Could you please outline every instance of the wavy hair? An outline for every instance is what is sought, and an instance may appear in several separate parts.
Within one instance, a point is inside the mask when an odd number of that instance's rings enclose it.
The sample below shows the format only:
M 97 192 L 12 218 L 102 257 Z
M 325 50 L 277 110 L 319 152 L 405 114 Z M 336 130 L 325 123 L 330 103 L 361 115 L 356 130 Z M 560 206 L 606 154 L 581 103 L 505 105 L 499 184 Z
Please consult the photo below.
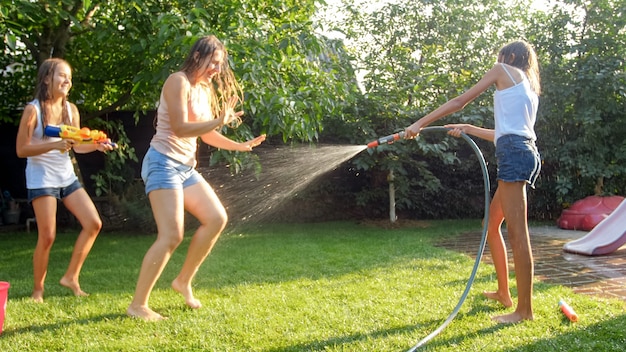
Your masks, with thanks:
M 215 35 L 209 35 L 200 38 L 194 43 L 180 70 L 185 73 L 189 77 L 193 77 L 198 70 L 202 69 L 201 65 L 207 58 L 211 59 L 216 50 L 221 50 L 224 54 L 224 59 L 220 68 L 220 72 L 213 77 L 211 81 L 210 92 L 210 105 L 213 116 L 219 116 L 222 104 L 226 100 L 233 96 L 237 96 L 240 104 L 243 103 L 243 92 L 235 77 L 233 72 L 230 67 L 228 60 L 228 53 L 223 43 Z M 238 126 L 241 122 L 240 119 L 232 123 Z
M 40 66 L 38 71 L 34 95 L 34 98 L 39 101 L 41 108 L 41 119 L 43 130 L 49 123 L 50 110 L 49 101 L 52 97 L 52 80 L 58 66 L 64 64 L 71 69 L 71 67 L 67 61 L 59 58 L 48 58 Z M 62 119 L 63 123 L 69 125 L 71 124 L 70 117 L 67 105 L 67 96 L 62 97 Z

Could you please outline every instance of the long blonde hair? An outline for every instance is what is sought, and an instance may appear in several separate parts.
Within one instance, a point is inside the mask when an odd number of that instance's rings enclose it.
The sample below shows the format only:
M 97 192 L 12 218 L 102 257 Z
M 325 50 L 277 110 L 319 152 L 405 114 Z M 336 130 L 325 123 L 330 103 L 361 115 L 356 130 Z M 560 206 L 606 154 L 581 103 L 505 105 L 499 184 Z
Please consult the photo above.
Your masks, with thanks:
M 223 43 L 213 35 L 209 35 L 200 38 L 195 42 L 191 49 L 180 70 L 185 73 L 188 77 L 193 77 L 196 72 L 201 69 L 201 63 L 207 58 L 211 58 L 216 50 L 221 50 L 224 54 L 224 59 L 220 68 L 220 72 L 212 78 L 212 84 L 210 87 L 210 100 L 211 111 L 213 116 L 218 116 L 223 102 L 233 96 L 237 96 L 241 105 L 243 102 L 243 92 L 234 75 L 228 62 L 228 53 Z M 230 124 L 239 125 L 242 121 L 238 119 Z
M 71 68 L 68 62 L 59 58 L 48 58 L 40 66 L 38 72 L 34 95 L 34 98 L 38 100 L 41 107 L 41 115 L 42 131 L 49 123 L 49 115 L 50 107 L 48 102 L 52 97 L 52 89 L 51 85 L 54 73 L 55 73 L 58 66 L 64 64 Z M 65 95 L 62 100 L 62 122 L 67 125 L 71 125 L 70 117 L 67 105 L 67 98 Z
M 541 95 L 541 89 L 539 67 L 537 56 L 531 45 L 525 41 L 519 40 L 510 43 L 501 48 L 498 57 L 502 60 L 502 62 L 520 69 L 526 74 L 533 90 L 537 95 Z

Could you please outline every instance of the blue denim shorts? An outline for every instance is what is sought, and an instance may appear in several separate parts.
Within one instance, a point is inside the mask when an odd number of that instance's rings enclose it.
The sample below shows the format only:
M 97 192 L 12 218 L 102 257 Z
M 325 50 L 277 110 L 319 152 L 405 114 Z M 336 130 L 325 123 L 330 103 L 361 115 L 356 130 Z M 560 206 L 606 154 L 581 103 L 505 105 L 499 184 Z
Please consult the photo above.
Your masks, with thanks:
M 203 177 L 192 167 L 181 163 L 161 153 L 150 147 L 143 159 L 141 172 L 141 176 L 144 182 L 146 195 L 153 190 L 162 189 L 183 189 L 202 181 Z
M 65 187 L 52 187 L 48 188 L 28 189 L 27 194 L 28 202 L 30 203 L 35 199 L 42 196 L 50 196 L 54 197 L 59 200 L 61 200 L 69 195 L 75 191 L 80 189 L 84 186 L 80 183 L 77 178 L 73 183 Z
M 497 174 L 497 180 L 501 180 L 505 182 L 510 182 L 525 181 L 533 188 L 541 169 L 541 162 L 540 155 L 533 140 L 517 135 L 510 134 L 499 137 L 496 144 Z

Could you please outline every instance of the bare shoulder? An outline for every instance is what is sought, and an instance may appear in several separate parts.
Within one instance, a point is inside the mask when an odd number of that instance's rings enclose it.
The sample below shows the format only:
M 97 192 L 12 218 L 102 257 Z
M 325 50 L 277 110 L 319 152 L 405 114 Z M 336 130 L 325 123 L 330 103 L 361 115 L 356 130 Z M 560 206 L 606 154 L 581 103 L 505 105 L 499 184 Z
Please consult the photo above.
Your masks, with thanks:
M 503 63 L 499 63 L 495 65 L 500 66 L 502 71 L 506 74 L 507 71 L 517 82 L 524 78 L 525 74 L 521 69 L 511 65 Z
M 29 103 L 25 105 L 22 116 L 27 116 L 31 117 L 34 115 L 36 115 L 37 111 L 36 107 L 33 104 Z
M 183 72 L 177 72 L 170 75 L 166 80 L 162 88 L 162 94 L 166 100 L 177 99 L 185 99 L 186 96 L 188 96 L 190 89 L 190 85 L 189 81 L 186 76 Z
M 189 81 L 184 73 L 179 71 L 180 72 L 176 72 L 169 75 L 164 84 L 164 88 L 168 89 L 169 88 L 179 89 L 182 88 L 187 88 L 187 90 L 190 85 Z
M 34 129 L 38 122 L 37 115 L 37 111 L 36 107 L 32 104 L 26 104 L 22 113 L 19 130 L 22 131 L 22 130 L 30 128 Z
M 507 64 L 501 63 L 496 63 L 492 69 L 497 77 L 496 80 L 496 88 L 499 90 L 507 89 L 521 82 L 524 77 L 524 73 L 519 69 L 513 66 Z

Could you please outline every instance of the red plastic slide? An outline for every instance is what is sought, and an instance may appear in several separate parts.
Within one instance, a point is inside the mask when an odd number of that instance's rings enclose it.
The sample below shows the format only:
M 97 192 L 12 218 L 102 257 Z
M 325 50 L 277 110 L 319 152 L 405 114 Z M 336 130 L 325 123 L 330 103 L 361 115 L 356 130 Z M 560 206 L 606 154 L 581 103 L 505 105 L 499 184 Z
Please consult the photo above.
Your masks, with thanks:
M 561 215 L 557 221 L 558 227 L 563 229 L 574 230 L 591 231 L 594 227 L 606 218 L 621 204 L 625 197 L 617 196 L 590 196 L 573 203 L 571 207 L 562 211 Z
M 592 256 L 604 255 L 609 254 L 617 250 L 626 243 L 626 201 L 622 201 L 620 205 L 607 217 L 596 226 L 585 236 L 579 239 L 566 243 L 563 249 L 567 252 Z

